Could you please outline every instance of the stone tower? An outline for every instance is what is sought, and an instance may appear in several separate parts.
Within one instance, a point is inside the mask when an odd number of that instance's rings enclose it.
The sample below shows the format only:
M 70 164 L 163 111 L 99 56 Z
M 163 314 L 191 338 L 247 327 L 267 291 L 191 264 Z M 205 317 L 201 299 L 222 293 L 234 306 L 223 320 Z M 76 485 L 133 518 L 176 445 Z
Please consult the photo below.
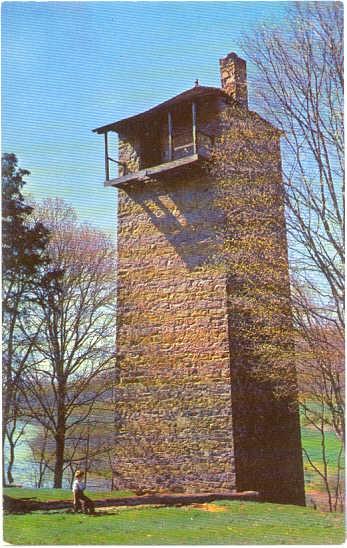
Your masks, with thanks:
M 240 353 L 236 359 L 234 349 L 237 336 L 229 303 L 233 291 L 228 274 L 217 267 L 224 216 L 216 205 L 219 182 L 206 168 L 211 156 L 211 150 L 225 129 L 225 114 L 232 124 L 256 127 L 264 146 L 273 158 L 271 180 L 281 190 L 280 134 L 256 113 L 248 111 L 246 72 L 246 63 L 232 52 L 220 61 L 222 88 L 196 86 L 145 112 L 95 129 L 105 140 L 106 185 L 118 188 L 118 238 L 117 353 L 119 376 L 117 388 L 115 466 L 117 487 L 123 488 L 180 492 L 220 492 L 234 490 L 259 490 L 265 500 L 305 504 L 298 410 L 292 402 L 278 401 L 269 390 L 248 379 L 247 388 L 240 371 Z M 110 178 L 108 132 L 119 133 L 118 177 Z M 283 204 L 280 192 L 278 214 L 284 227 Z M 286 255 L 286 241 L 284 237 L 281 244 Z M 287 265 L 283 275 L 287 280 Z M 270 127 L 272 138 L 267 138 Z

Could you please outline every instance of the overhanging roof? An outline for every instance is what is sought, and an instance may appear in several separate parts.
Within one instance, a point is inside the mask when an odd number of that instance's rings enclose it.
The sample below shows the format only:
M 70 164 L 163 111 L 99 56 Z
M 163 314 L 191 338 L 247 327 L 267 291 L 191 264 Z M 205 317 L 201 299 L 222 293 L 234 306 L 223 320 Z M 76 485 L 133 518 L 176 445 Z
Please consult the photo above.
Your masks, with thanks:
M 100 134 L 110 131 L 119 131 L 125 128 L 130 123 L 142 121 L 153 115 L 172 107 L 180 103 L 191 100 L 197 100 L 202 97 L 213 96 L 217 97 L 218 96 L 229 97 L 221 88 L 197 85 L 162 103 L 148 110 L 133 116 L 113 122 L 114 123 L 109 124 L 93 129 L 93 132 Z

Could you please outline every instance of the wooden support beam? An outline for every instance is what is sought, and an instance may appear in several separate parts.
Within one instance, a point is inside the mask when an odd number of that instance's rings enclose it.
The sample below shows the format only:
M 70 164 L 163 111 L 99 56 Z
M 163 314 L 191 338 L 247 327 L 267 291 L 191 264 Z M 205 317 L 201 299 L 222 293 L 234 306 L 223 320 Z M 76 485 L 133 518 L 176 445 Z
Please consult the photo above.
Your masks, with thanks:
M 104 182 L 104 186 L 121 186 L 127 183 L 138 181 L 148 180 L 149 178 L 155 179 L 162 176 L 164 174 L 172 173 L 177 169 L 183 168 L 185 166 L 192 166 L 199 163 L 200 158 L 197 154 L 187 156 L 168 162 L 167 162 L 148 168 L 113 179 Z M 205 156 L 201 156 L 201 158 L 205 158 Z
M 171 112 L 168 112 L 168 135 L 169 155 L 169 161 L 172 161 L 173 159 L 173 129 L 172 116 Z
M 192 102 L 192 126 L 193 146 L 193 154 L 197 154 L 197 107 L 196 102 Z
M 104 134 L 105 146 L 105 180 L 108 181 L 110 180 L 109 165 L 108 146 L 108 133 L 107 130 Z

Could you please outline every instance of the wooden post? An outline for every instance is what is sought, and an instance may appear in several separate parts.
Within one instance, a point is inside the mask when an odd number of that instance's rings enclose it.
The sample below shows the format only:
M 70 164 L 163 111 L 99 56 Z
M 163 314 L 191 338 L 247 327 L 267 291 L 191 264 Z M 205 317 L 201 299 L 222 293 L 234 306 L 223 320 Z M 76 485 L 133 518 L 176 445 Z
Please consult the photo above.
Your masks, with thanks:
M 192 128 L 193 148 L 193 154 L 197 154 L 197 107 L 195 102 L 192 102 Z
M 173 131 L 172 116 L 171 112 L 168 112 L 168 134 L 169 154 L 169 161 L 172 161 L 173 159 Z
M 104 133 L 105 147 L 105 173 L 106 181 L 109 181 L 110 178 L 109 173 L 109 168 L 108 149 L 108 133 L 106 132 Z
M 90 436 L 90 424 L 88 421 L 87 432 L 87 436 L 86 440 L 87 444 L 86 446 L 85 463 L 85 485 L 87 485 L 87 478 L 89 470 L 89 462 Z

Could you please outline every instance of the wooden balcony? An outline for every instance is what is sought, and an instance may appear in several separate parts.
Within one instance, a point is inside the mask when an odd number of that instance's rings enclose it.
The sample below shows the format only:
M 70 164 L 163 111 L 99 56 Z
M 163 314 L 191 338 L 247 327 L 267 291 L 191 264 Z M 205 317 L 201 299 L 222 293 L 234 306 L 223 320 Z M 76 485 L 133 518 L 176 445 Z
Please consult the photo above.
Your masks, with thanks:
M 221 98 L 225 99 L 225 93 L 218 88 L 205 87 L 197 84 L 195 87 L 145 112 L 135 116 L 97 128 L 92 131 L 104 135 L 105 147 L 105 178 L 104 185 L 108 187 L 121 187 L 142 181 L 166 178 L 189 174 L 196 170 L 208 156 L 208 150 L 213 146 L 215 137 L 214 130 L 206 132 L 206 124 L 205 120 L 210 108 L 216 116 L 219 111 L 217 99 Z M 108 132 L 116 132 L 121 134 L 122 143 L 128 143 L 132 152 L 120 155 L 119 159 L 112 158 L 109 154 Z M 121 175 L 115 178 L 110 176 L 110 161 L 121 166 Z M 135 156 L 139 167 L 137 172 L 129 172 Z M 198 107 L 200 117 L 198 125 Z
M 172 176 L 181 175 L 183 171 L 201 165 L 203 161 L 209 157 L 205 149 L 198 152 L 184 156 L 175 160 L 165 162 L 158 165 L 146 168 L 136 172 L 127 174 L 113 179 L 107 180 L 104 182 L 104 186 L 109 187 L 117 187 L 122 188 L 130 184 L 138 182 L 145 182 L 154 179 L 158 180 Z

